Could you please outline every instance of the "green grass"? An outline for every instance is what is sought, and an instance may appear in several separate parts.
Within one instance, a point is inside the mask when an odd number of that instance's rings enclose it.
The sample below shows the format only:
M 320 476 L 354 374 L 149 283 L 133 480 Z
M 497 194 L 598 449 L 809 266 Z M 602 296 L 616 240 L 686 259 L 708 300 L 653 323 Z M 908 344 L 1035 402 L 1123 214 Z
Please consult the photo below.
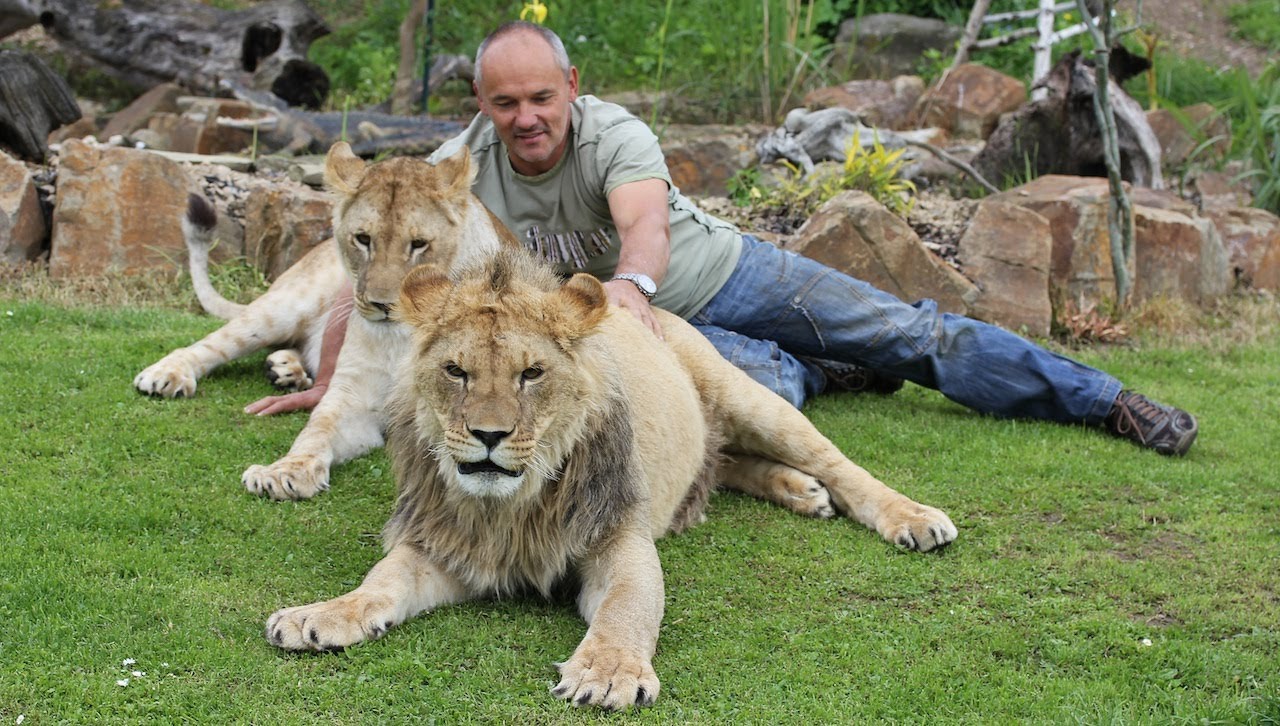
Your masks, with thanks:
M 820 523 L 737 495 L 715 495 L 707 523 L 658 544 L 666 572 L 667 611 L 655 665 L 664 686 L 656 708 L 610 720 L 670 723 L 1037 722 L 1276 723 L 1280 718 L 1280 515 L 1274 460 L 1280 416 L 1280 339 L 1271 334 L 1254 343 L 1184 347 L 1155 343 L 1079 353 L 1140 389 L 1198 413 L 1202 437 L 1186 460 L 1169 460 L 1084 428 L 982 418 L 915 386 L 888 398 L 841 396 L 818 399 L 806 412 L 846 453 L 894 487 L 949 512 L 961 530 L 957 542 L 938 554 L 901 553 L 845 518 Z M 389 510 L 394 486 L 381 452 L 337 468 L 332 491 L 308 503 L 278 504 L 248 496 L 237 481 L 245 464 L 268 462 L 286 450 L 304 417 L 250 418 L 239 408 L 269 391 L 260 374 L 261 356 L 228 366 L 205 379 L 193 400 L 153 400 L 132 392 L 131 376 L 165 352 L 216 327 L 208 317 L 162 310 L 68 308 L 0 298 L 0 640 L 0 723 L 276 723 L 317 722 L 570 723 L 600 720 L 550 698 L 554 662 L 569 656 L 584 631 L 570 604 L 511 599 L 443 609 L 338 655 L 286 655 L 261 637 L 262 622 L 276 608 L 334 596 L 353 588 L 380 553 L 377 534 Z

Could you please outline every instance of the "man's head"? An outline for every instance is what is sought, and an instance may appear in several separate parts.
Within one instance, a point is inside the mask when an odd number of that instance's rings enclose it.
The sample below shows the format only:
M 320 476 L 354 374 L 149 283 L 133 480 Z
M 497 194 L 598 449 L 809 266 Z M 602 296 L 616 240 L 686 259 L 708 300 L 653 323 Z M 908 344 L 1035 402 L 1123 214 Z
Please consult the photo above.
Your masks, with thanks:
M 476 54 L 474 87 L 482 112 L 490 117 L 501 140 L 506 145 L 513 168 L 521 174 L 536 175 L 550 170 L 562 157 L 567 146 L 570 124 L 570 105 L 578 95 L 578 70 L 570 64 L 562 42 L 552 31 L 531 23 L 513 22 L 502 25 L 482 42 Z

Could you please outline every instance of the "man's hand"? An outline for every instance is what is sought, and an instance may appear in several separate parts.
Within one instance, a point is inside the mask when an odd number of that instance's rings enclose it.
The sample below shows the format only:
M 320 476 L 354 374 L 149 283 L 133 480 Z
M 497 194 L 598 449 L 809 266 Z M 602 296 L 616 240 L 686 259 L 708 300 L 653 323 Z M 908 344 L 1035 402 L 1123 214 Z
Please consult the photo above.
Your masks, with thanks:
M 663 331 L 654 314 L 648 300 L 633 283 L 627 280 L 611 280 L 604 284 L 609 300 L 612 304 L 620 306 L 632 314 L 645 325 L 660 339 L 664 339 Z
M 327 385 L 318 384 L 307 390 L 284 395 L 265 397 L 246 406 L 244 412 L 252 415 L 265 416 L 291 412 L 298 410 L 311 410 L 319 403 L 325 392 Z

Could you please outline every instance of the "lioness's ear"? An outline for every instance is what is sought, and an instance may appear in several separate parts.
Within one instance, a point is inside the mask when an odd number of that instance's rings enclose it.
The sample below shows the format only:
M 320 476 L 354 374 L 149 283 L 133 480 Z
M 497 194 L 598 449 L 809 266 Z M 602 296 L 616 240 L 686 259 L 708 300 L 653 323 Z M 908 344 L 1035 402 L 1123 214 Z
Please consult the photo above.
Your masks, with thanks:
M 445 299 L 452 285 L 451 281 L 440 270 L 436 265 L 419 265 L 408 273 L 402 283 L 399 302 L 393 313 L 396 319 L 417 327 L 434 324 Z
M 555 293 L 564 312 L 556 336 L 566 342 L 576 340 L 592 333 L 602 321 L 608 310 L 608 298 L 602 283 L 594 277 L 585 273 L 577 273 Z
M 451 196 L 457 194 L 469 192 L 475 180 L 477 171 L 473 164 L 468 146 L 464 145 L 450 157 L 440 162 L 437 166 L 444 178 L 451 180 L 448 188 Z
M 366 171 L 366 165 L 364 160 L 354 154 L 349 144 L 341 141 L 333 145 L 326 156 L 324 178 L 326 186 L 331 190 L 335 191 L 347 196 L 354 195 Z

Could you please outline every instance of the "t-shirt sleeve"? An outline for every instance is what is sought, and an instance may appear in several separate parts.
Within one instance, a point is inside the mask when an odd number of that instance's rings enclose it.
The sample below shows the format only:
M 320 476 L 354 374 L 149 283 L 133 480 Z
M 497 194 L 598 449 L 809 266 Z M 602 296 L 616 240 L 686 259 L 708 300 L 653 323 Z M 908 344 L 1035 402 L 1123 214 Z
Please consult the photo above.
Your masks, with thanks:
M 671 180 L 658 139 L 642 121 L 629 117 L 602 130 L 597 139 L 596 162 L 598 175 L 603 182 L 603 188 L 606 196 L 618 187 L 631 182 L 655 178 L 664 180 L 670 186 Z

